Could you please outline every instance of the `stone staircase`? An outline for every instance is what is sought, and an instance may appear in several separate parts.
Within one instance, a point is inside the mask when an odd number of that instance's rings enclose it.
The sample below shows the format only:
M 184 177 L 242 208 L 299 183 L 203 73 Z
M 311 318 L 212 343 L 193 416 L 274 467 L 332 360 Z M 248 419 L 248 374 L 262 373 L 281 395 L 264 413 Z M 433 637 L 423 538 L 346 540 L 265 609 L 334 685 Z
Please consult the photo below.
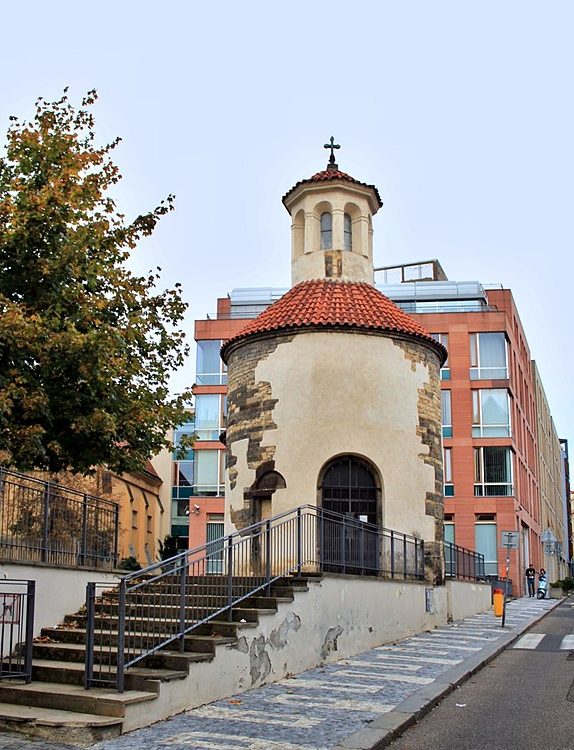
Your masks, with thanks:
M 180 651 L 178 643 L 156 652 L 125 671 L 125 688 L 122 694 L 111 687 L 84 688 L 86 645 L 86 611 L 68 615 L 58 627 L 44 628 L 34 642 L 32 683 L 24 684 L 11 680 L 0 681 L 0 728 L 81 745 L 117 736 L 171 715 L 166 707 L 167 695 L 162 702 L 162 690 L 167 691 L 166 683 L 186 679 L 196 663 L 212 662 L 219 647 L 233 647 L 245 631 L 256 632 L 262 617 L 276 614 L 279 604 L 293 602 L 295 596 L 307 591 L 307 577 L 285 577 L 271 584 L 270 596 L 254 594 L 232 609 L 230 620 L 226 613 L 204 623 L 184 637 L 184 648 Z M 179 600 L 173 590 L 174 584 L 166 582 L 162 598 L 161 617 L 148 618 L 150 603 L 142 598 L 126 620 L 126 644 L 151 640 L 160 633 L 166 632 L 179 615 Z M 117 590 L 111 590 L 96 602 L 96 616 L 106 623 L 105 631 L 96 632 L 95 665 L 105 664 L 106 674 L 115 675 L 118 617 Z M 186 596 L 186 616 L 190 622 L 208 606 L 215 606 L 212 594 L 207 606 L 203 594 L 199 591 Z M 194 696 L 194 706 L 202 703 L 201 696 Z

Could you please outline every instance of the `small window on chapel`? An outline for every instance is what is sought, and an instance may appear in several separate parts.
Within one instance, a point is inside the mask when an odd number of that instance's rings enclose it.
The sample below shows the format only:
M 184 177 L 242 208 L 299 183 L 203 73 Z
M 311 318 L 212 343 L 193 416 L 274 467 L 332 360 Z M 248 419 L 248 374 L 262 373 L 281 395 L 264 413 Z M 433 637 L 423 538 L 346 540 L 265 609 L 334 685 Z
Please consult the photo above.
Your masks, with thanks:
M 344 213 L 344 250 L 348 251 L 352 251 L 352 228 L 351 215 Z
M 332 215 L 328 212 L 322 213 L 320 218 L 321 238 L 321 249 L 323 250 L 332 248 Z

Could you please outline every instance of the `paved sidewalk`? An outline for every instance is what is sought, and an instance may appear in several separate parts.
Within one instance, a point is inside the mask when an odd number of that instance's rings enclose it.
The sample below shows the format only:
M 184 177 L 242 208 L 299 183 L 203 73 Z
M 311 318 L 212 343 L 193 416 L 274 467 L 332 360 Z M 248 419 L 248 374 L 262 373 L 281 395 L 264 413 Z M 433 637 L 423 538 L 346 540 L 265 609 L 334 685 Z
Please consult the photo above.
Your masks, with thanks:
M 379 647 L 329 665 L 309 670 L 303 674 L 189 711 L 151 726 L 93 746 L 94 750 L 267 750 L 370 750 L 375 747 L 382 747 L 434 705 L 457 685 L 486 663 L 560 602 L 522 598 L 508 604 L 505 630 L 500 627 L 500 620 L 488 612 L 391 644 Z M 0 749 L 5 750 L 66 750 L 65 746 L 40 740 L 33 741 L 14 734 L 0 733 Z

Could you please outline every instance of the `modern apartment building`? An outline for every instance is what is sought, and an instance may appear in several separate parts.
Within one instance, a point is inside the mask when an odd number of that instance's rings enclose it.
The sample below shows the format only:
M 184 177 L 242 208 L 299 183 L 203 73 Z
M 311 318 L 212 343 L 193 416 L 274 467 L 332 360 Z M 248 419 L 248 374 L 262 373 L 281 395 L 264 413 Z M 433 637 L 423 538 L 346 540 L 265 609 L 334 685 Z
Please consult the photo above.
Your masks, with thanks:
M 510 552 L 510 571 L 515 595 L 524 591 L 523 570 L 531 561 L 537 568 L 564 565 L 568 559 L 568 516 L 565 497 L 559 490 L 563 469 L 558 459 L 560 448 L 538 372 L 531 359 L 527 341 L 510 289 L 473 282 L 449 281 L 437 260 L 375 270 L 376 288 L 417 319 L 446 347 L 450 355 L 441 372 L 443 428 L 445 517 L 445 539 L 485 554 L 486 574 L 504 576 L 506 551 L 500 548 L 501 531 L 519 531 L 519 548 Z M 185 526 L 189 524 L 189 546 L 197 546 L 223 535 L 225 446 L 218 440 L 225 427 L 226 405 L 226 370 L 219 356 L 220 346 L 288 290 L 281 288 L 234 289 L 227 297 L 218 300 L 215 317 L 196 321 L 197 369 L 195 384 L 195 424 L 181 427 L 195 431 L 197 437 L 192 454 L 175 465 L 173 496 L 178 505 L 176 522 L 183 545 Z M 549 527 L 562 545 L 561 557 L 545 558 L 540 536 Z

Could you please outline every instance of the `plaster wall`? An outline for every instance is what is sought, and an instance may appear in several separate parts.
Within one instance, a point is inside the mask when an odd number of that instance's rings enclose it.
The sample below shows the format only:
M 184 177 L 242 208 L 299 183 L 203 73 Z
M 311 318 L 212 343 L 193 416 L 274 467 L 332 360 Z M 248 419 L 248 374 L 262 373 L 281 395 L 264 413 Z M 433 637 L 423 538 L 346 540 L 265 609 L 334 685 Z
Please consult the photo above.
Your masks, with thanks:
M 117 584 L 120 576 L 101 571 L 60 568 L 40 565 L 30 565 L 1 562 L 0 567 L 0 592 L 13 593 L 15 588 L 2 584 L 2 579 L 36 580 L 34 635 L 39 635 L 42 628 L 56 626 L 62 622 L 65 615 L 76 612 L 85 602 L 86 596 L 86 586 L 88 582 L 109 583 L 110 588 Z
M 490 584 L 466 581 L 454 580 L 448 580 L 445 587 L 447 594 L 447 602 L 449 618 L 453 620 L 460 620 L 478 612 L 487 611 L 491 606 L 491 588 Z
M 322 664 L 331 663 L 396 640 L 445 624 L 451 613 L 448 608 L 447 587 L 428 588 L 417 582 L 399 582 L 370 578 L 325 574 L 321 580 L 309 580 L 309 591 L 296 593 L 293 602 L 279 604 L 277 614 L 261 616 L 258 628 L 244 630 L 234 645 L 218 646 L 213 662 L 191 664 L 189 676 L 182 682 L 163 683 L 157 701 L 129 706 L 123 730 L 128 731 L 173 714 L 285 678 Z M 484 607 L 483 593 L 472 584 L 457 582 L 451 594 L 463 597 L 464 603 L 459 606 L 470 614 L 482 611 Z M 430 592 L 434 613 L 426 613 L 425 596 Z
M 271 384 L 272 416 L 264 428 L 260 452 L 275 461 L 275 469 L 285 478 L 286 488 L 276 490 L 272 497 L 271 515 L 277 514 L 306 503 L 317 504 L 319 475 L 323 466 L 335 456 L 350 453 L 367 458 L 380 474 L 382 493 L 382 513 L 379 522 L 386 527 L 435 541 L 435 518 L 426 514 L 427 493 L 436 493 L 435 469 L 424 460 L 429 454 L 429 447 L 423 443 L 419 431 L 419 392 L 429 381 L 429 366 L 406 357 L 401 343 L 382 336 L 337 332 L 308 332 L 278 341 L 277 346 L 257 363 L 254 375 L 255 383 Z M 236 530 L 230 519 L 245 510 L 244 491 L 255 483 L 257 464 L 248 459 L 249 437 L 234 441 L 229 429 L 228 451 L 235 459 L 233 483 L 226 475 L 226 515 L 227 533 Z M 233 366 L 242 367 L 241 359 L 251 344 L 233 353 L 229 364 L 230 384 L 229 398 L 230 410 L 233 404 Z M 438 358 L 431 353 L 436 380 L 438 384 Z

